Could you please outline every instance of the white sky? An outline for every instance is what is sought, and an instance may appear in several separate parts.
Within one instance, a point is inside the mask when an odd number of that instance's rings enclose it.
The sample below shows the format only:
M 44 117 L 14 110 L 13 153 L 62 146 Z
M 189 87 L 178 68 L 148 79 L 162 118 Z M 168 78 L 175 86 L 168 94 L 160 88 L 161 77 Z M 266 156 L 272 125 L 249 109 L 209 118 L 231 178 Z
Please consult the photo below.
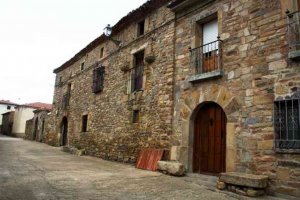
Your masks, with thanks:
M 131 11 L 143 4 L 147 0 L 41 0 L 0 0 L 0 99 L 10 100 L 14 102 L 21 103 L 39 102 L 52 103 L 54 87 L 54 78 L 53 69 L 58 67 L 71 58 L 93 40 L 102 34 L 104 27 L 108 24 L 114 25 L 120 19 Z

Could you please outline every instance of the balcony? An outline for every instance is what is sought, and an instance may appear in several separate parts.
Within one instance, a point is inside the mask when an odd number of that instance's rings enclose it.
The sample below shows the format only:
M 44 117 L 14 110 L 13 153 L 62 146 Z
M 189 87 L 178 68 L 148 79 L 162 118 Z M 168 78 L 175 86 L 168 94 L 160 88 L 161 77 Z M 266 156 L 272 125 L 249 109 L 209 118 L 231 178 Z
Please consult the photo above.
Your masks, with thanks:
M 300 11 L 297 11 L 292 13 L 288 12 L 287 11 L 288 25 L 288 37 L 289 53 L 288 55 L 290 59 L 297 61 L 300 61 Z
M 192 65 L 194 75 L 189 78 L 190 83 L 191 82 L 195 82 L 207 79 L 215 78 L 224 76 L 223 75 L 222 60 L 222 42 L 218 37 L 218 40 L 212 42 L 190 50 L 191 54 L 191 67 Z

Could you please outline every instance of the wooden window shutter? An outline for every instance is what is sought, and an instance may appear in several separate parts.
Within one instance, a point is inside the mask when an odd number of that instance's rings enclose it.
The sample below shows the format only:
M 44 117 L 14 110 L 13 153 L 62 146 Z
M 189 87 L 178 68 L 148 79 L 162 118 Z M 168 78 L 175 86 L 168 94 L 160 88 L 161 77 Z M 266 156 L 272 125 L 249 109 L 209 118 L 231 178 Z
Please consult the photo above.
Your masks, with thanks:
M 102 65 L 101 67 L 99 67 L 93 70 L 93 83 L 92 87 L 93 89 L 93 93 L 98 93 L 103 91 L 104 87 L 104 79 L 105 69 Z

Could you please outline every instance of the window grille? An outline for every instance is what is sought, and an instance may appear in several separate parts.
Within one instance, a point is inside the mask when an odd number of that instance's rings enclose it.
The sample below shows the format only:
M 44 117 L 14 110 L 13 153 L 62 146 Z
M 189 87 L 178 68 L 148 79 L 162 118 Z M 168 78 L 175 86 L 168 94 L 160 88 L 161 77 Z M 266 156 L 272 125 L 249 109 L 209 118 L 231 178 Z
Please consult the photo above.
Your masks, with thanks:
M 274 106 L 274 115 L 275 135 L 275 147 L 277 151 L 295 151 L 300 150 L 300 97 L 300 93 L 294 95 L 290 98 L 286 98 L 285 100 L 279 100 L 275 101 Z
M 104 85 L 104 81 L 105 67 L 101 66 L 99 67 L 95 69 L 94 68 L 93 75 L 93 83 L 92 90 L 93 88 L 93 93 L 99 93 L 103 91 Z

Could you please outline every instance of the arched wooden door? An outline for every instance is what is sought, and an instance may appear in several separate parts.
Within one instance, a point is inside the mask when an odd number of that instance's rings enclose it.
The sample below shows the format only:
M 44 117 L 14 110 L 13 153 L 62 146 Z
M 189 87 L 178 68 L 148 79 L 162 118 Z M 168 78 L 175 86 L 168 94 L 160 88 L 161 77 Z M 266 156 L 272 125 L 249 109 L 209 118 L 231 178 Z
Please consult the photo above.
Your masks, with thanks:
M 193 170 L 195 173 L 199 173 L 217 175 L 222 172 L 225 172 L 226 162 L 226 116 L 222 108 L 218 104 L 210 102 L 205 105 L 198 111 L 195 119 L 194 134 L 193 160 Z
M 66 117 L 64 117 L 62 121 L 61 129 L 62 137 L 62 142 L 61 140 L 62 144 L 60 145 L 65 146 L 67 145 L 68 135 L 68 121 Z

